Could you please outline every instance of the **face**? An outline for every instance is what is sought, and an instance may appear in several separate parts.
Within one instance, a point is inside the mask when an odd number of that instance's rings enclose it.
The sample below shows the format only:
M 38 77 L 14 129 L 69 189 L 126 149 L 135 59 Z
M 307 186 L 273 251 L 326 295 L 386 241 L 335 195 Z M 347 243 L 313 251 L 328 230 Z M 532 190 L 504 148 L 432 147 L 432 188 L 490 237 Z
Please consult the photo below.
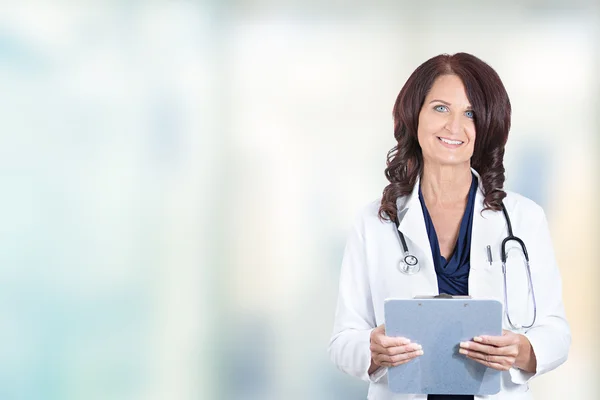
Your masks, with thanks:
M 460 78 L 455 75 L 442 75 L 435 80 L 424 102 L 419 114 L 418 129 L 418 140 L 422 150 L 423 157 L 425 162 L 446 165 L 470 164 L 470 160 L 473 154 L 476 134 L 475 130 L 474 115 L 463 84 Z

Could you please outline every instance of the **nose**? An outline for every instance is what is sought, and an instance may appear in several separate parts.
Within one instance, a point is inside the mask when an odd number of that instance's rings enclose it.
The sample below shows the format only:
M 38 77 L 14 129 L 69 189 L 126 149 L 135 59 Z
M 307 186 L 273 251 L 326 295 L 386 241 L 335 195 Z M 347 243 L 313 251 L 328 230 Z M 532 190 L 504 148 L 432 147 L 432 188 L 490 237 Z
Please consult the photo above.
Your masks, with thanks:
M 455 135 L 459 134 L 462 127 L 462 122 L 461 117 L 458 113 L 454 113 L 450 115 L 449 114 L 448 118 L 446 122 L 445 129 L 454 135 Z

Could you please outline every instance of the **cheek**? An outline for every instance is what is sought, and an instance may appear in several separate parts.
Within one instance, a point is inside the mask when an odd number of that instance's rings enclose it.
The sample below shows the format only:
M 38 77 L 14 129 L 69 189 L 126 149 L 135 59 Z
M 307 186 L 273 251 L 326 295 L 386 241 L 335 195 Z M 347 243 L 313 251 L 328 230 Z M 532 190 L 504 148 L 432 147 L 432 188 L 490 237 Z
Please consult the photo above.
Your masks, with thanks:
M 417 134 L 418 142 L 421 149 L 427 149 L 431 147 L 432 146 L 431 142 L 432 134 L 431 135 L 431 130 L 426 127 L 428 126 L 420 126 L 418 129 Z
M 473 128 L 469 128 L 466 133 L 470 143 L 468 144 L 473 147 L 476 139 L 476 134 L 475 127 L 471 127 Z
M 419 118 L 418 132 L 417 130 L 419 141 L 424 140 L 430 139 L 432 135 L 434 135 L 438 130 L 435 121 L 430 118 Z
M 468 138 L 469 142 L 468 147 L 474 147 L 475 143 L 475 137 L 471 135 L 470 134 Z
M 420 124 L 417 129 L 417 136 L 419 144 L 422 145 L 424 140 L 424 127 Z
M 417 131 L 417 138 L 420 146 L 423 147 L 425 136 L 426 129 L 426 124 L 424 120 L 423 120 L 420 115 L 418 122 Z

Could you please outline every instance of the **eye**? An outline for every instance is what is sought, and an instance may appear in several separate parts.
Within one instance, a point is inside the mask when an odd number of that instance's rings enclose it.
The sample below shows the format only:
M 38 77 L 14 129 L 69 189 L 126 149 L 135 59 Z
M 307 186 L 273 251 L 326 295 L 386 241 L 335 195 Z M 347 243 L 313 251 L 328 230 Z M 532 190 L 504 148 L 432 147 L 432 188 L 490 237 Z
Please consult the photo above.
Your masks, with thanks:
M 474 117 L 474 112 L 471 110 L 469 110 L 465 112 L 465 116 L 466 116 L 471 119 L 475 118 Z
M 435 110 L 439 112 L 444 112 L 448 111 L 448 108 L 446 106 L 442 105 L 437 105 L 434 107 L 434 111 Z

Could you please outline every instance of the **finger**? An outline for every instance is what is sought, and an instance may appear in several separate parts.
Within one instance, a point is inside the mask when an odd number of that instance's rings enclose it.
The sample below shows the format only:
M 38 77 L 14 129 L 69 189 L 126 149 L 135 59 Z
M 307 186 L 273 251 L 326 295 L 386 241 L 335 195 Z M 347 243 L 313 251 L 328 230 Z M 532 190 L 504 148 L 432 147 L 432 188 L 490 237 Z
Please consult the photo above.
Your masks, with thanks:
M 485 335 L 474 337 L 473 341 L 478 343 L 490 345 L 498 347 L 502 347 L 518 343 L 518 338 L 511 333 L 503 333 L 503 336 L 489 336 Z
M 374 354 L 386 354 L 387 350 L 388 349 L 384 347 L 377 343 L 374 342 L 370 344 L 370 351 Z
M 510 345 L 502 347 L 497 347 L 489 345 L 480 344 L 475 342 L 461 342 L 460 346 L 462 350 L 463 349 L 470 351 L 475 351 L 491 355 L 514 356 L 518 355 L 518 349 L 515 345 Z
M 382 360 L 381 365 L 387 367 L 392 367 L 400 365 L 407 363 L 416 358 L 422 355 L 424 351 L 420 350 L 418 351 L 403 354 L 403 359 L 396 361 L 388 360 L 390 361 L 383 361 Z
M 389 363 L 387 362 L 382 365 L 383 366 L 389 368 L 404 364 L 405 364 L 409 362 L 413 360 L 412 359 L 408 359 L 408 360 L 401 361 L 397 363 Z
M 392 356 L 405 353 L 414 351 L 422 349 L 421 345 L 414 343 L 407 344 L 407 345 L 391 347 L 384 347 L 376 343 L 372 343 L 370 346 L 371 353 L 382 354 Z
M 393 355 L 393 356 L 385 354 L 376 354 L 375 357 L 382 363 L 386 362 L 389 363 L 394 363 L 414 358 L 423 354 L 423 350 L 416 350 L 414 351 L 406 352 L 399 354 Z
M 509 356 L 492 355 L 478 352 L 474 351 L 469 351 L 462 349 L 459 352 L 463 354 L 472 359 L 482 360 L 487 362 L 494 363 L 511 366 L 515 363 L 515 357 Z
M 417 357 L 423 355 L 423 350 L 415 350 L 417 351 L 413 351 L 395 355 L 393 356 L 381 355 L 380 358 L 381 362 L 389 363 L 393 364 L 409 360 Z
M 408 361 L 415 358 L 423 355 L 424 353 L 422 349 L 421 350 L 417 350 L 400 354 L 392 356 L 391 356 L 389 361 L 395 364 L 398 363 Z
M 510 369 L 510 366 L 505 365 L 494 362 L 491 362 L 475 358 L 470 357 L 470 355 L 467 355 L 467 357 L 481 364 L 494 369 L 502 371 L 506 371 Z
M 405 345 L 411 343 L 410 339 L 402 337 L 377 336 L 375 342 L 377 343 L 384 347 L 393 347 Z
M 497 355 L 495 354 L 500 354 L 499 352 L 501 348 L 495 347 L 496 346 L 485 345 L 474 342 L 470 341 L 472 342 L 461 342 L 460 345 L 461 350 L 476 351 L 483 353 Z

